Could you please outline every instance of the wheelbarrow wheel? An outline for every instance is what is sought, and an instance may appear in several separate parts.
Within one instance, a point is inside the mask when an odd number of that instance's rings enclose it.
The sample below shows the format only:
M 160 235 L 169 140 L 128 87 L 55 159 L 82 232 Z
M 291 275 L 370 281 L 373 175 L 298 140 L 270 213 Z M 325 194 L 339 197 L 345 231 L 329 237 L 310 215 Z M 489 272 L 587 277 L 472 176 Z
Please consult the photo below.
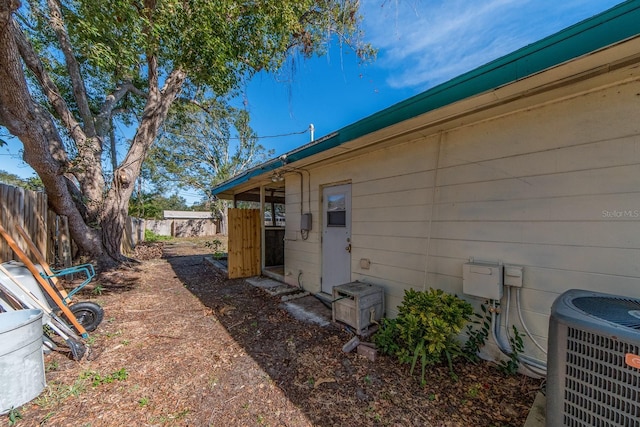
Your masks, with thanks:
M 76 303 L 70 306 L 70 309 L 80 324 L 89 332 L 94 331 L 102 321 L 104 316 L 104 311 L 102 307 L 94 302 L 85 301 Z

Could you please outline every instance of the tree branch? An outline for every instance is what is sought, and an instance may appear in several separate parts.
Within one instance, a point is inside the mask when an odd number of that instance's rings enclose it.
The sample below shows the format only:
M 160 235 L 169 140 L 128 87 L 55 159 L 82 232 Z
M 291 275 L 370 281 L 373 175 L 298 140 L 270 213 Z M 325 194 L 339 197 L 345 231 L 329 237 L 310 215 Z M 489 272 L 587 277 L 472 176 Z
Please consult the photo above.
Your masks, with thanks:
M 72 114 L 54 82 L 50 77 L 35 51 L 15 21 L 12 21 L 11 31 L 19 51 L 21 57 L 28 69 L 32 72 L 39 83 L 43 92 L 58 115 L 63 125 L 68 131 L 75 141 L 84 140 L 86 136 L 78 123 Z
M 62 13 L 59 3 L 55 0 L 48 0 L 47 2 L 51 12 L 50 19 L 50 25 L 54 30 L 63 53 L 73 89 L 74 96 L 81 118 L 84 123 L 84 128 L 86 135 L 90 138 L 96 137 L 96 132 L 92 114 L 90 110 L 89 103 L 86 94 L 86 90 L 83 79 L 81 75 L 79 65 L 73 53 L 73 49 L 67 32 L 63 22 Z
M 126 81 L 119 85 L 113 93 L 107 95 L 105 101 L 102 106 L 96 120 L 96 128 L 99 135 L 104 138 L 109 132 L 112 120 L 112 115 L 117 104 L 127 93 L 133 93 L 143 98 L 147 98 L 147 94 L 141 90 L 135 87 L 131 81 Z

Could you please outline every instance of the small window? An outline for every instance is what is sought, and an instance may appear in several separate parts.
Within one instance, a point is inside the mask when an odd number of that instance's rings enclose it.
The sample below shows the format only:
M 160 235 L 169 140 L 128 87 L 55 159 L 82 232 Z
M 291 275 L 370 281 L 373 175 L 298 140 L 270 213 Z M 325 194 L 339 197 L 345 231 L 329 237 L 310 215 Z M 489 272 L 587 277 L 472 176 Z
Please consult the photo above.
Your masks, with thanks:
M 334 212 L 327 212 L 327 225 L 330 227 L 342 227 L 346 226 L 346 215 L 345 211 L 338 211 Z
M 327 227 L 346 227 L 346 217 L 345 198 L 345 194 L 337 194 L 328 196 L 327 213 Z

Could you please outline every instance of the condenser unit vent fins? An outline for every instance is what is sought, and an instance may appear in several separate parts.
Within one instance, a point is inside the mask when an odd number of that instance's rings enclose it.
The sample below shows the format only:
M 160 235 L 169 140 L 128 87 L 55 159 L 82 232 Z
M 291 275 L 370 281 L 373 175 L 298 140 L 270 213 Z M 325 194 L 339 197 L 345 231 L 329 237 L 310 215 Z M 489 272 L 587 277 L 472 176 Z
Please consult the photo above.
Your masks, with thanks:
M 580 297 L 573 299 L 572 303 L 579 309 L 586 313 L 616 324 L 627 327 L 640 330 L 640 301 L 632 299 L 609 297 L 604 297 L 594 296 L 592 297 Z
M 628 353 L 640 354 L 639 346 L 585 330 L 567 327 L 566 368 L 564 386 L 564 421 L 563 425 L 573 427 L 597 426 L 602 427 L 625 426 L 636 427 L 640 426 L 640 371 L 625 365 L 624 355 Z M 578 298 L 572 302 L 577 305 Z

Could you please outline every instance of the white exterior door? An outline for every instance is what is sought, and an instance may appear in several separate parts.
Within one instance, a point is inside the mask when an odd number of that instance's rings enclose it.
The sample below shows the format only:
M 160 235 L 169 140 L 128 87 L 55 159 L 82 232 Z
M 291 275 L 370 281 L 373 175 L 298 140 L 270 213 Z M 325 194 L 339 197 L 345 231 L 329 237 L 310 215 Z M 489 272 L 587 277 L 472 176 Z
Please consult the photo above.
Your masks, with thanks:
M 351 282 L 351 184 L 333 186 L 323 188 L 323 220 L 322 249 L 322 292 L 331 294 L 334 286 Z

